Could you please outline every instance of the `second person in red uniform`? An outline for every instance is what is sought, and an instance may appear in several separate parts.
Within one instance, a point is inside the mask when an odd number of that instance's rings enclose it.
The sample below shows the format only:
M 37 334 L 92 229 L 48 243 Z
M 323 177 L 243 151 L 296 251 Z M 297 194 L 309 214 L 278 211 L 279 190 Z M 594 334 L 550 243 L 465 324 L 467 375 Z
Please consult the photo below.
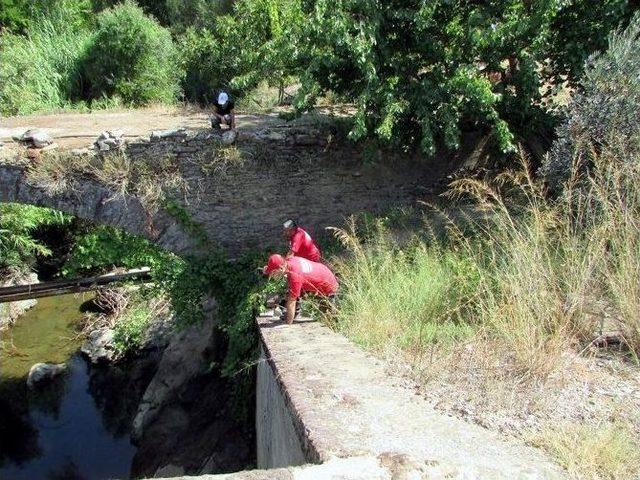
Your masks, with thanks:
M 321 254 L 317 245 L 310 235 L 305 230 L 300 227 L 292 220 L 289 220 L 283 224 L 284 230 L 284 235 L 289 242 L 289 251 L 286 257 L 288 258 L 293 256 L 307 259 L 313 262 L 319 262 L 321 258 Z

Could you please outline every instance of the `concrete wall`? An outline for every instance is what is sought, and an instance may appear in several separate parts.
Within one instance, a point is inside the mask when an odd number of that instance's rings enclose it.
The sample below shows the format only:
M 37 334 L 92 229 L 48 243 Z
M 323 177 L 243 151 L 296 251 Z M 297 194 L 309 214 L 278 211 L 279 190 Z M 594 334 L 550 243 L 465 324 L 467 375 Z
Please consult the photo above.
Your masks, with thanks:
M 548 480 L 566 478 L 565 473 L 538 450 L 502 438 L 498 434 L 435 411 L 431 405 L 416 394 L 409 380 L 390 377 L 383 362 L 367 354 L 343 337 L 315 321 L 296 322 L 289 326 L 269 314 L 257 318 L 262 351 L 258 372 L 257 415 L 259 470 L 198 477 L 204 480 L 448 480 L 514 480 Z
M 268 469 L 306 464 L 308 461 L 302 449 L 302 444 L 293 422 L 289 407 L 283 397 L 281 387 L 278 383 L 271 365 L 267 360 L 262 347 L 260 360 L 257 369 L 256 402 L 256 428 L 257 468 L 262 469 Z

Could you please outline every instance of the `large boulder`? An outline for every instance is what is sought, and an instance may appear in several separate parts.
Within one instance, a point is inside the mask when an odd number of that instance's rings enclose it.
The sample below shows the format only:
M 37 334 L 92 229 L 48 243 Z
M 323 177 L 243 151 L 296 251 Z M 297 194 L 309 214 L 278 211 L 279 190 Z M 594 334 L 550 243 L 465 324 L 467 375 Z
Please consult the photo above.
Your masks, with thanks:
M 30 389 L 41 385 L 66 372 L 68 368 L 66 364 L 37 363 L 31 367 L 27 379 L 27 385 Z
M 175 335 L 168 346 L 164 351 L 156 373 L 146 390 L 133 422 L 132 431 L 132 437 L 135 441 L 141 439 L 146 428 L 157 418 L 163 407 L 175 399 L 190 380 L 205 370 L 208 364 L 207 352 L 214 340 L 215 325 L 216 317 L 214 313 L 215 307 L 215 302 L 210 302 L 205 308 L 206 313 L 205 320 L 199 325 L 192 326 Z
M 92 363 L 97 364 L 103 362 L 110 362 L 114 360 L 116 355 L 116 350 L 113 343 L 114 337 L 114 331 L 106 326 L 93 331 L 89 334 L 86 340 L 81 347 L 81 352 L 87 356 Z

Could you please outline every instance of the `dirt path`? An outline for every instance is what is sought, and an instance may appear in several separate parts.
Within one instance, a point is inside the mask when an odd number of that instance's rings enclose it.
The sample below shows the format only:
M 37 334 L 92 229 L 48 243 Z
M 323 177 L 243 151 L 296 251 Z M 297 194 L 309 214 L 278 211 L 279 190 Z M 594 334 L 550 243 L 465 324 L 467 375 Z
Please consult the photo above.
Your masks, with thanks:
M 12 137 L 23 133 L 30 128 L 41 128 L 50 134 L 58 145 L 69 148 L 83 147 L 91 144 L 100 133 L 106 130 L 122 130 L 127 138 L 132 138 L 149 136 L 152 131 L 179 128 L 195 129 L 209 128 L 209 112 L 191 107 L 186 108 L 174 107 L 154 107 L 145 109 L 108 111 L 89 113 L 68 113 L 0 118 L 0 140 L 8 144 L 12 142 Z M 285 123 L 275 114 L 270 115 L 238 115 L 238 128 L 256 129 Z

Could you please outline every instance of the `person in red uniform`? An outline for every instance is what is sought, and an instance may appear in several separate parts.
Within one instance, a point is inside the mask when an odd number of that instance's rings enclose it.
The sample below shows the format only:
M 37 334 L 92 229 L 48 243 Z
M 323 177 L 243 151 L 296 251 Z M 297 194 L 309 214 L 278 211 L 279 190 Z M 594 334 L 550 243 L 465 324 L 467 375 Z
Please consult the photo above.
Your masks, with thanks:
M 295 256 L 305 258 L 314 262 L 319 262 L 321 258 L 321 254 L 317 245 L 309 234 L 292 220 L 289 220 L 283 224 L 284 230 L 284 236 L 289 242 L 289 251 L 286 256 L 287 258 Z
M 296 312 L 296 308 L 300 297 L 304 292 L 325 297 L 332 297 L 337 292 L 338 284 L 336 277 L 326 265 L 308 260 L 300 257 L 291 257 L 285 258 L 277 254 L 269 256 L 267 265 L 263 269 L 263 275 L 272 276 L 286 275 L 288 283 L 288 290 L 285 302 L 286 314 L 286 322 L 292 325 Z

